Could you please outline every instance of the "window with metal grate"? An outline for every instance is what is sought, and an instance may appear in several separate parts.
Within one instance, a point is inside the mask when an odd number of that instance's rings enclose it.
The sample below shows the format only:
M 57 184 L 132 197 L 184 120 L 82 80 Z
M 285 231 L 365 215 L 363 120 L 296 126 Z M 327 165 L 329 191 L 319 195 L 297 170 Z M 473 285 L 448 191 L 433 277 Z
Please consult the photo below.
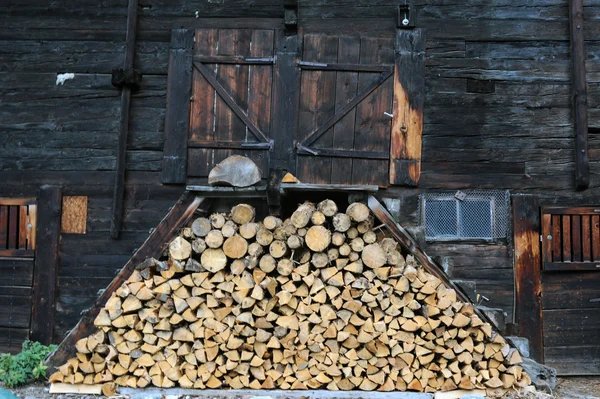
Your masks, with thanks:
M 506 238 L 508 233 L 509 219 L 509 201 L 510 197 L 508 191 L 472 191 L 460 192 L 441 192 L 420 194 L 420 221 L 425 227 L 426 239 L 430 241 L 475 240 L 482 240 L 491 241 Z

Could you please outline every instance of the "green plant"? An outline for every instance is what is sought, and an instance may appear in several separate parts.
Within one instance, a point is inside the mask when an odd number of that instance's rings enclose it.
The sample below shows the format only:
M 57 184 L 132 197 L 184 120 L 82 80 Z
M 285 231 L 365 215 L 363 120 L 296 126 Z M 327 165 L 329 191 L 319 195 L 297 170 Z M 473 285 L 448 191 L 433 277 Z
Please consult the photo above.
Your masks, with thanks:
M 43 363 L 48 354 L 56 348 L 56 345 L 46 346 L 37 342 L 25 341 L 22 346 L 22 351 L 17 355 L 4 354 L 0 355 L 0 381 L 7 387 L 11 388 L 45 377 L 47 368 Z

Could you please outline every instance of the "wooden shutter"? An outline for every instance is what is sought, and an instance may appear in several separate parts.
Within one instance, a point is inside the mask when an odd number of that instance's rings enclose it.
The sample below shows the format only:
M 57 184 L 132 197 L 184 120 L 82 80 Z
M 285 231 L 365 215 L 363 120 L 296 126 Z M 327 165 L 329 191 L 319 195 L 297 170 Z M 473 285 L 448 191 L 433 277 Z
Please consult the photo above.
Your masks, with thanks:
M 317 34 L 304 34 L 300 65 L 301 69 L 300 99 L 296 140 L 297 157 L 296 174 L 300 181 L 309 183 L 373 184 L 386 186 L 388 182 L 389 153 L 392 118 L 394 38 L 357 37 Z
M 394 117 L 392 131 L 390 169 L 390 184 L 416 186 L 420 178 L 424 103 L 425 91 L 425 42 L 424 31 L 419 29 L 411 30 L 402 30 L 397 30 L 396 43 L 394 87 Z
M 36 216 L 36 204 L 35 199 L 22 199 L 0 198 L 0 256 L 18 256 L 22 257 L 33 256 L 36 242 L 35 236 Z
M 185 183 L 186 179 L 187 151 L 186 142 L 188 134 L 190 109 L 190 91 L 191 87 L 193 30 L 183 29 L 176 29 L 172 31 L 167 88 L 167 111 L 165 119 L 165 141 L 163 153 L 162 178 L 162 183 Z
M 600 207 L 574 207 L 570 208 L 560 207 L 544 207 L 542 211 L 542 240 L 543 266 L 544 270 L 595 270 L 600 271 Z
M 245 155 L 254 161 L 261 170 L 263 177 L 267 175 L 269 150 L 274 146 L 271 137 L 271 116 L 275 38 L 275 29 L 198 29 L 195 33 L 193 56 L 192 101 L 188 142 L 188 176 L 199 177 L 206 177 L 215 165 L 232 154 Z

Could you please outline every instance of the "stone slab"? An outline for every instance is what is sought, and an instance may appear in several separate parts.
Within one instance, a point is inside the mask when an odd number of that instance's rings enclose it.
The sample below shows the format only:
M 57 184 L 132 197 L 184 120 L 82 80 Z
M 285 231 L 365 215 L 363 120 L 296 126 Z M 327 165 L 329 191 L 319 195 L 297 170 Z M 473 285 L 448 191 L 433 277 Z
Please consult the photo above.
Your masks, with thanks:
M 382 392 L 348 391 L 306 390 L 291 391 L 293 390 L 205 390 L 173 388 L 169 389 L 161 389 L 155 388 L 143 389 L 119 388 L 118 393 L 126 395 L 131 399 L 178 399 L 186 397 L 194 397 L 210 399 L 299 399 L 303 398 L 318 399 L 433 399 L 435 395 L 428 393 L 404 392 Z

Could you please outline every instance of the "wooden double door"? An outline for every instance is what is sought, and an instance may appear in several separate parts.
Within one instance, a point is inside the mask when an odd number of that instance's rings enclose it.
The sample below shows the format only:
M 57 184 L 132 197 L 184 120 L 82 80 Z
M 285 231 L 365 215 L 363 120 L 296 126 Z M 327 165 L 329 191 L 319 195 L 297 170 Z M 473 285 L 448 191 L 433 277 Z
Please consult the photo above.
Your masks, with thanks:
M 274 21 L 269 20 L 228 28 L 226 22 L 206 21 L 210 27 L 174 31 L 173 43 L 192 42 L 189 57 L 189 124 L 185 133 L 186 167 L 188 177 L 206 177 L 213 166 L 231 154 L 242 154 L 254 160 L 266 178 L 268 167 L 287 169 L 305 183 L 371 184 L 386 186 L 400 179 L 403 159 L 412 165 L 420 162 L 421 122 L 414 122 L 414 106 L 422 111 L 422 96 L 408 105 L 409 92 L 402 89 L 400 74 L 414 77 L 416 90 L 424 89 L 424 39 L 421 32 L 392 32 L 383 36 L 332 34 L 311 32 L 289 35 Z M 174 152 L 176 146 L 169 143 L 178 125 L 171 123 L 172 109 L 179 100 L 185 108 L 181 93 L 186 86 L 182 83 L 179 90 L 169 90 L 165 148 L 167 154 Z M 405 138 L 413 134 L 418 135 L 418 145 L 406 152 Z M 169 73 L 169 80 L 176 79 L 179 62 L 173 56 Z M 411 64 L 422 64 L 422 70 L 409 71 Z M 182 45 L 181 57 L 185 57 L 186 46 Z M 404 71 L 398 70 L 403 61 L 406 67 Z

